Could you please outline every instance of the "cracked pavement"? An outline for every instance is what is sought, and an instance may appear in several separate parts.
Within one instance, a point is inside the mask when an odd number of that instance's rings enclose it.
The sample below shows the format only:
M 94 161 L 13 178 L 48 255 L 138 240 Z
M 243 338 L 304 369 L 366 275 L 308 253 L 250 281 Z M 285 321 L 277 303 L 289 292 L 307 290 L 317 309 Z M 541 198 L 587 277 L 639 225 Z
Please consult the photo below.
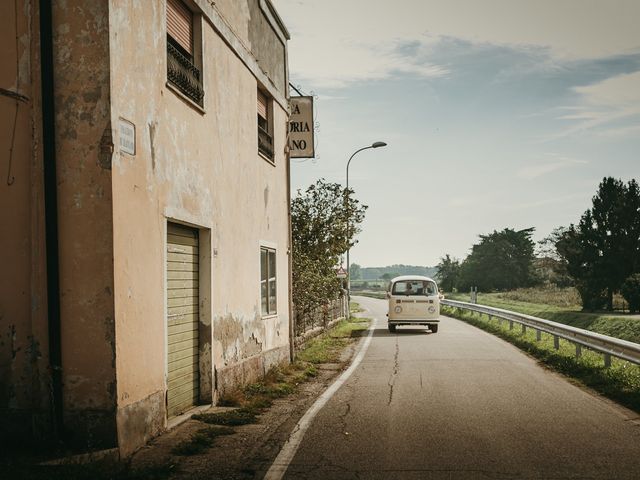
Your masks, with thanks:
M 395 334 L 386 329 L 386 301 L 357 297 L 358 302 L 370 311 L 363 315 L 379 319 L 372 342 L 361 364 L 318 414 L 309 428 L 284 478 L 289 479 L 574 479 L 636 479 L 640 470 L 640 431 L 635 414 L 572 384 L 566 379 L 542 367 L 514 346 L 458 320 L 444 318 L 436 335 L 421 329 L 400 326 Z
M 398 375 L 399 369 L 399 340 L 396 336 L 396 344 L 394 360 L 393 370 L 388 382 L 389 390 L 388 405 L 391 405 L 393 398 L 393 390 L 395 381 Z
M 372 341 L 360 365 L 314 418 L 285 474 L 286 479 L 328 480 L 337 479 L 377 480 L 398 479 L 637 479 L 640 471 L 640 425 L 638 415 L 571 384 L 564 378 L 547 370 L 513 346 L 489 334 L 457 320 L 444 318 L 437 334 L 402 326 L 393 334 L 386 329 L 385 301 L 359 297 L 356 301 L 369 310 L 362 315 L 378 319 Z M 234 435 L 219 438 L 207 452 L 178 460 L 170 479 L 247 480 L 262 478 L 306 411 L 342 370 L 341 364 L 327 364 L 319 367 L 319 377 L 303 385 L 295 395 L 279 400 L 260 418 L 260 423 L 238 427 Z M 170 454 L 171 447 L 204 425 L 192 420 L 160 437 L 132 457 L 133 465 L 141 466 L 177 459 Z M 355 354 L 353 345 L 345 353 L 343 361 Z

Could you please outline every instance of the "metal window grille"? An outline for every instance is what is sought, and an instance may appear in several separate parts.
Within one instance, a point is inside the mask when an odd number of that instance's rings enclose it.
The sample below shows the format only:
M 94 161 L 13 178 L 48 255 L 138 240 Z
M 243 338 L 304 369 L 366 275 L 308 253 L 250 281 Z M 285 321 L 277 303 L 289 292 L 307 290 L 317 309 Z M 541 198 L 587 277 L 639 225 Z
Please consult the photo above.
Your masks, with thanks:
M 194 62 L 194 52 L 193 13 L 179 0 L 167 0 L 167 77 L 169 82 L 176 87 L 186 96 L 202 107 L 204 95 L 201 72 Z

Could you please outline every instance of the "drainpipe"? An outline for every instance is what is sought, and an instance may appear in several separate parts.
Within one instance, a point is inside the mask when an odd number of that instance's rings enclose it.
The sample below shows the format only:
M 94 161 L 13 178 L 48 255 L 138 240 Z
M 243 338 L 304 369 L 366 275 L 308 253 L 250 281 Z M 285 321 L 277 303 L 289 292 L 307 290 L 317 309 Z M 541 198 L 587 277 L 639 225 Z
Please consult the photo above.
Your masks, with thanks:
M 54 56 L 53 45 L 52 2 L 48 0 L 39 0 L 40 24 L 41 83 L 42 93 L 42 133 L 43 151 L 45 219 L 47 297 L 49 362 L 51 375 L 51 414 L 54 434 L 57 438 L 61 437 L 63 426 L 62 354 L 61 343 L 60 296 L 59 275 L 58 234 L 57 189 L 55 138 L 54 76 L 53 71 Z
M 287 191 L 288 225 L 288 275 L 289 297 L 288 303 L 289 315 L 289 330 L 290 352 L 290 362 L 294 362 L 295 358 L 295 328 L 293 314 L 293 292 L 292 271 L 293 261 L 291 215 L 291 167 L 290 160 L 289 137 L 288 131 L 289 127 L 288 119 L 287 118 L 286 157 Z

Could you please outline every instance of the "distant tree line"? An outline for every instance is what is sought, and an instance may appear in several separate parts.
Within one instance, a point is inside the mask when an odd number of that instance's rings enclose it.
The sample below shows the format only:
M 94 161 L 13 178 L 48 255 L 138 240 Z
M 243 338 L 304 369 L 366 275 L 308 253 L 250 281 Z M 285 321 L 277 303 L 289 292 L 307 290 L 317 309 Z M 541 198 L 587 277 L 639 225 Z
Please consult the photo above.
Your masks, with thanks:
M 404 275 L 418 275 L 432 277 L 438 272 L 435 267 L 396 264 L 383 267 L 361 267 L 360 265 L 353 263 L 350 268 L 351 278 L 353 280 L 388 280 L 397 276 Z
M 452 258 L 447 254 L 443 257 L 437 267 L 437 277 L 440 283 L 440 288 L 445 291 L 460 290 L 467 290 L 475 286 L 481 291 L 499 291 L 531 286 L 537 283 L 534 271 L 534 253 L 535 245 L 531 237 L 534 231 L 533 227 L 518 231 L 509 228 L 486 235 L 480 235 L 480 242 L 472 246 L 471 252 L 463 262 Z
M 509 228 L 486 235 L 480 235 L 480 241 L 472 247 L 471 253 L 462 261 L 452 258 L 448 254 L 441 258 L 436 268 L 441 287 L 446 291 L 458 290 L 464 291 L 475 285 L 481 291 L 499 291 L 550 283 L 560 287 L 575 286 L 581 297 L 583 308 L 588 310 L 613 309 L 613 295 L 620 292 L 629 304 L 630 311 L 640 311 L 640 190 L 635 179 L 626 183 L 607 176 L 600 184 L 597 193 L 592 199 L 592 207 L 584 212 L 578 224 L 558 228 L 538 244 L 537 252 L 532 238 L 533 228 L 515 231 Z

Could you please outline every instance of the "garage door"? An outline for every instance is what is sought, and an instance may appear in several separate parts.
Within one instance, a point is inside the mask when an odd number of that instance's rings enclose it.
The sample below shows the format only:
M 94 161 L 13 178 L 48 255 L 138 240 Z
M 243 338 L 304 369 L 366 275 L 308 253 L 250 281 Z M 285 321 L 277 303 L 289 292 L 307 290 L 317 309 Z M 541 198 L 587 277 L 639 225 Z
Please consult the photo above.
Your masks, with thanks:
M 198 231 L 184 226 L 169 223 L 167 229 L 167 266 L 168 378 L 167 407 L 169 417 L 177 415 L 197 404 L 199 395 L 198 337 L 199 267 L 199 250 Z

